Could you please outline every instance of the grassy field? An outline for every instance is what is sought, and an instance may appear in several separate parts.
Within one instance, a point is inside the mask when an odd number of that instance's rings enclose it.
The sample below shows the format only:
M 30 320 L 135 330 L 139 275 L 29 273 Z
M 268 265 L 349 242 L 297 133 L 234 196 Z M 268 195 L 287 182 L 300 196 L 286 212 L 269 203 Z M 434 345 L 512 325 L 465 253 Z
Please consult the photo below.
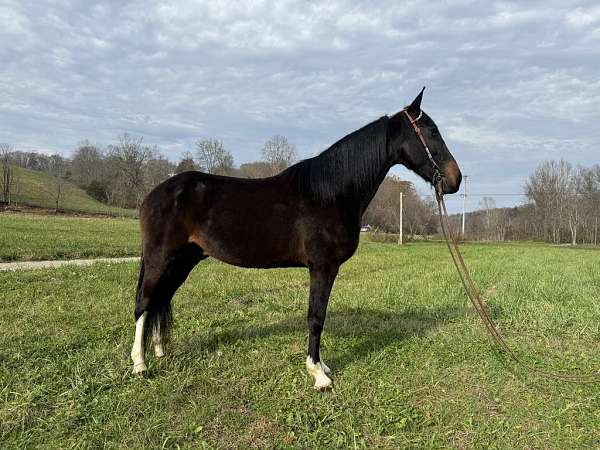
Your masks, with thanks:
M 141 246 L 139 234 L 139 226 L 137 220 L 122 218 L 109 219 L 105 218 L 89 218 L 34 214 L 22 214 L 6 212 L 0 214 L 0 261 L 59 259 L 68 259 L 86 257 L 110 257 L 135 255 L 139 254 Z
M 129 356 L 133 335 L 132 305 L 138 267 L 131 263 L 0 274 L 0 448 L 291 448 L 600 448 L 600 385 L 579 386 L 550 381 L 510 367 L 494 349 L 463 293 L 444 246 L 435 244 L 391 245 L 363 242 L 357 255 L 342 268 L 332 294 L 324 338 L 323 358 L 333 370 L 334 390 L 327 393 L 315 392 L 305 368 L 307 273 L 303 270 L 243 270 L 207 260 L 199 265 L 174 299 L 174 338 L 168 357 L 159 361 L 149 357 L 149 379 L 131 377 Z M 600 366 L 600 251 L 509 245 L 464 245 L 465 255 L 493 316 L 513 347 L 527 360 L 560 370 L 589 372 Z
M 17 204 L 52 209 L 56 207 L 55 195 L 56 189 L 56 178 L 44 172 L 30 170 L 14 166 L 16 184 L 13 197 Z M 61 194 L 60 209 L 69 212 L 80 212 L 92 214 L 103 214 L 124 217 L 133 217 L 137 214 L 136 210 L 119 208 L 106 205 L 89 196 L 84 190 L 69 182 L 63 181 Z

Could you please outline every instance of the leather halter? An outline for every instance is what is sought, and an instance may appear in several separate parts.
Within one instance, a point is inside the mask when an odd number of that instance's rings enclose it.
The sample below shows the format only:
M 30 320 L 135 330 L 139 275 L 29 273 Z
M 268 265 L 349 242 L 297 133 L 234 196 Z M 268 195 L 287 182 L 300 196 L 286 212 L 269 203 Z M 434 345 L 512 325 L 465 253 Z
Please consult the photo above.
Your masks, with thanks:
M 422 116 L 423 112 L 420 110 L 419 116 L 413 119 L 407 109 L 403 109 L 402 111 L 407 117 L 417 136 L 422 144 L 428 158 L 432 165 L 434 171 L 431 183 L 436 189 L 440 189 L 442 187 L 440 185 L 443 178 L 442 171 L 438 165 L 435 161 L 429 149 L 426 141 L 419 127 L 416 123 Z

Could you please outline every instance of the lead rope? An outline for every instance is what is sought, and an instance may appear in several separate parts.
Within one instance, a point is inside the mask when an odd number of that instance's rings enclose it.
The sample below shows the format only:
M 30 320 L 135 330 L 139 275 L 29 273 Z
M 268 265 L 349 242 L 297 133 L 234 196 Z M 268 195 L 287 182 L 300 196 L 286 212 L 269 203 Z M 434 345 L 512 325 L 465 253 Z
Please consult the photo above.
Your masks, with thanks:
M 597 372 L 590 375 L 571 375 L 553 371 L 544 370 L 534 366 L 526 362 L 514 352 L 508 345 L 506 341 L 489 315 L 481 297 L 481 295 L 472 278 L 465 263 L 456 240 L 449 225 L 448 215 L 441 188 L 441 182 L 437 182 L 435 188 L 441 226 L 447 246 L 464 288 L 470 300 L 496 345 L 500 350 L 517 364 L 532 372 L 536 373 L 545 377 L 562 381 L 581 384 L 588 384 L 600 382 L 600 373 Z

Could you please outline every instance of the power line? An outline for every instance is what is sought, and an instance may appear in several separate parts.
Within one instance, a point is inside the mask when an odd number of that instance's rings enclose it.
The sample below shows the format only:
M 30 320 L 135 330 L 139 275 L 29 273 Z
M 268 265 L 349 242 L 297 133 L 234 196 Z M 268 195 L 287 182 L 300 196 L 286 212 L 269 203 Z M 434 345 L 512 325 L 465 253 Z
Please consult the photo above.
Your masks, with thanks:
M 519 194 L 499 193 L 495 194 L 491 193 L 482 194 L 484 193 L 477 194 L 469 193 L 468 196 L 471 197 L 501 197 L 505 196 L 514 197 L 527 197 L 527 194 Z M 458 194 L 460 195 L 444 197 L 445 201 L 455 200 L 456 201 L 462 200 L 465 194 Z M 571 198 L 575 197 L 590 196 L 590 194 L 584 193 L 576 193 L 574 194 L 566 194 L 562 196 L 564 197 Z M 425 194 L 427 195 L 434 196 L 434 194 Z

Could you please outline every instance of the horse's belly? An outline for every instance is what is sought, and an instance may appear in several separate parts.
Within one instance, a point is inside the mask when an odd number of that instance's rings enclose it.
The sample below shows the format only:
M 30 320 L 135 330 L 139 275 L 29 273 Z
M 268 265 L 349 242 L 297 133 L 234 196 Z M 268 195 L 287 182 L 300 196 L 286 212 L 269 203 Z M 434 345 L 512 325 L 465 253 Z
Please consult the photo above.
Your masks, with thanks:
M 224 262 L 238 266 L 262 268 L 300 266 L 306 265 L 301 240 L 293 228 L 280 223 L 275 225 L 272 221 L 267 221 L 253 225 L 237 221 L 223 226 L 217 223 L 203 228 L 190 237 L 190 241 L 194 242 L 201 247 L 206 255 L 211 256 Z

